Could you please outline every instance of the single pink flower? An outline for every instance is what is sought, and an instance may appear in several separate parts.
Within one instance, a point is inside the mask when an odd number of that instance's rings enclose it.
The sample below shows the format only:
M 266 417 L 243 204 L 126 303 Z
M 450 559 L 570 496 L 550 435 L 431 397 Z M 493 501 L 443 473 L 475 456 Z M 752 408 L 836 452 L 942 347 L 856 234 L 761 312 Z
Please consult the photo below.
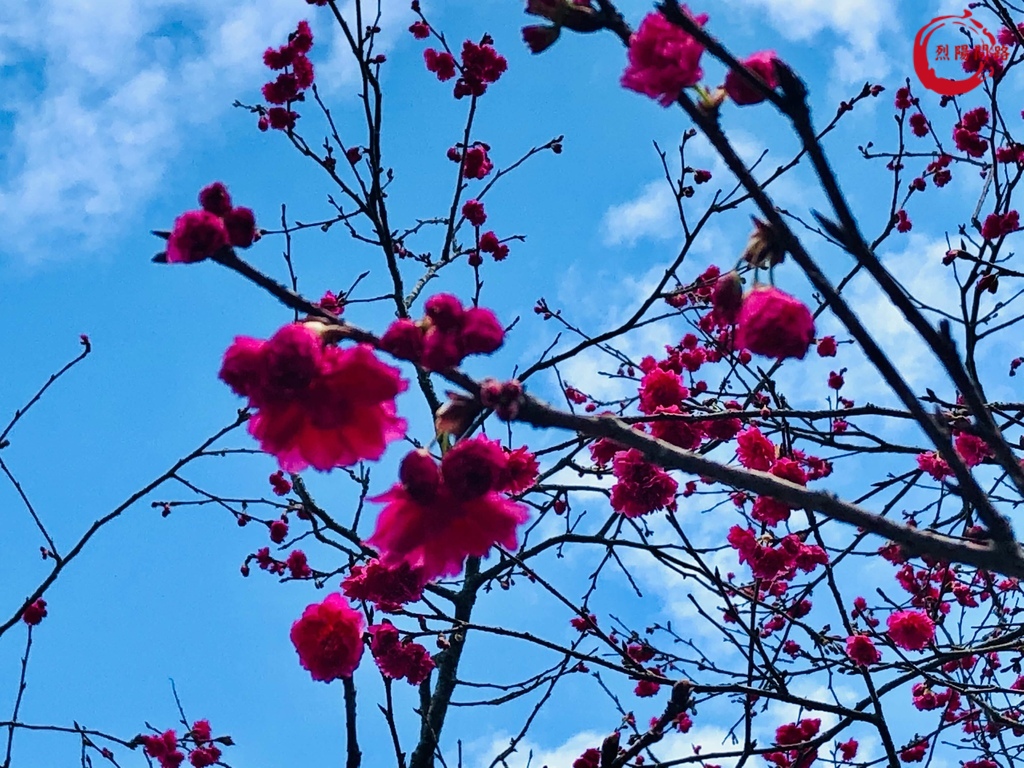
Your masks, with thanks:
M 704 75 L 699 62 L 705 48 L 690 35 L 670 22 L 660 13 L 655 12 L 647 15 L 631 38 L 628 54 L 628 64 L 620 83 L 626 88 L 643 94 L 655 99 L 664 107 L 670 106 L 676 99 L 683 88 L 696 85 Z M 694 17 L 684 4 L 681 11 L 688 15 L 698 24 L 703 26 L 709 18 L 705 13 Z
M 773 287 L 762 286 L 754 289 L 745 296 L 738 318 L 739 327 L 736 336 L 736 346 L 766 357 L 803 359 L 814 338 L 814 320 L 808 308 L 799 300 Z
M 927 647 L 934 637 L 934 621 L 923 612 L 914 610 L 904 610 L 892 613 L 887 620 L 888 634 L 896 645 L 906 650 L 919 651 Z
M 659 691 L 661 687 L 659 683 L 645 679 L 644 679 L 637 682 L 634 692 L 637 697 L 646 698 L 655 696 Z
M 768 471 L 777 458 L 776 446 L 756 427 L 751 426 L 738 434 L 737 439 L 737 457 L 741 465 L 748 469 Z
M 921 762 L 924 758 L 928 749 L 928 741 L 925 739 L 905 748 L 900 751 L 900 760 L 907 763 L 916 762 Z
M 401 482 L 371 501 L 386 504 L 378 518 L 375 532 L 366 542 L 380 551 L 380 562 L 393 569 L 403 563 L 422 572 L 427 579 L 460 573 L 467 556 L 484 557 L 496 543 L 510 550 L 517 546 L 516 528 L 528 518 L 528 511 L 523 505 L 515 503 L 499 492 L 505 459 L 500 447 L 495 455 L 484 438 L 463 439 L 445 455 L 440 466 L 426 452 L 414 451 L 403 460 L 400 475 Z
M 43 618 L 47 617 L 47 604 L 44 599 L 39 598 L 27 606 L 22 613 L 21 617 L 24 623 L 30 626 L 36 626 L 40 624 Z
M 660 407 L 666 407 L 679 406 L 682 400 L 689 396 L 689 391 L 683 383 L 679 374 L 675 372 L 656 367 L 644 376 L 641 382 L 639 390 L 639 410 L 647 415 L 653 413 Z
M 324 471 L 366 460 L 379 460 L 388 444 L 404 436 L 407 422 L 396 416 L 395 397 L 408 387 L 396 369 L 382 363 L 367 344 L 345 349 L 323 345 L 318 334 L 305 324 L 296 323 L 284 327 L 266 342 L 239 336 L 226 353 L 220 376 L 238 394 L 249 398 L 251 406 L 259 409 L 249 420 L 249 430 L 266 452 L 276 456 L 282 470 L 295 473 L 309 466 Z
M 762 102 L 765 98 L 760 91 L 747 83 L 742 76 L 732 69 L 726 75 L 724 87 L 728 96 L 738 105 L 749 105 Z M 774 89 L 777 85 L 775 70 L 776 55 L 774 51 L 762 51 L 752 55 L 741 62 L 744 66 L 762 79 L 770 89 Z
M 961 432 L 957 437 L 954 443 L 956 451 L 968 467 L 974 467 L 980 464 L 986 459 L 992 456 L 992 450 L 986 442 L 981 438 L 975 435 L 965 432 Z
M 466 219 L 473 225 L 479 227 L 485 223 L 487 218 L 483 203 L 475 199 L 466 202 L 462 208 L 462 212 Z
M 851 738 L 848 741 L 838 744 L 840 751 L 842 760 L 848 762 L 854 759 L 858 753 L 859 744 L 856 739 Z
M 257 238 L 258 234 L 254 214 L 251 209 L 244 207 L 235 207 L 222 216 L 227 230 L 229 241 L 232 246 L 240 248 L 249 248 Z
M 290 635 L 299 657 L 300 663 L 311 675 L 314 680 L 327 682 L 352 675 L 360 662 L 363 651 L 364 620 L 361 613 L 351 608 L 339 593 L 331 593 L 322 602 L 309 605 L 298 620 L 293 624 Z
M 388 613 L 396 612 L 406 604 L 420 600 L 426 580 L 421 572 L 404 562 L 393 568 L 386 567 L 377 559 L 372 559 L 365 566 L 357 565 L 351 567 L 350 575 L 342 581 L 342 588 L 346 596 L 353 600 L 362 600 L 373 603 L 378 610 Z
M 532 487 L 536 482 L 539 470 L 539 465 L 534 455 L 524 446 L 511 451 L 505 450 L 506 462 L 499 484 L 501 491 L 514 494 L 522 493 Z
M 167 242 L 166 253 L 167 263 L 193 263 L 207 258 L 229 245 L 229 237 L 223 218 L 204 210 L 186 212 L 176 219 L 170 236 Z
M 927 473 L 935 479 L 940 481 L 947 477 L 952 476 L 953 472 L 946 461 L 939 456 L 937 452 L 926 452 L 918 455 L 916 460 L 919 469 Z
M 836 356 L 837 350 L 836 340 L 834 336 L 826 336 L 819 340 L 817 346 L 817 352 L 820 357 L 832 357 Z
M 846 652 L 849 658 L 856 664 L 860 666 L 867 667 L 880 661 L 881 659 L 881 654 L 875 647 L 871 638 L 866 635 L 860 634 L 856 634 L 847 638 L 846 643 Z

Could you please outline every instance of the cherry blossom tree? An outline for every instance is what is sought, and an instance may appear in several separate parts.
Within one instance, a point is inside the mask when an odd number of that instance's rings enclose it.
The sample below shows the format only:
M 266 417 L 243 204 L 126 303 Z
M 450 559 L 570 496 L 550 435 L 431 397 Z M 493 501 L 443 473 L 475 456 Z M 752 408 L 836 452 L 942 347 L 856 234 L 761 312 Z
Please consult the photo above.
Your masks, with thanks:
M 910 82 L 864 85 L 825 120 L 811 115 L 805 83 L 773 50 L 738 56 L 714 32 L 714 11 L 665 2 L 640 19 L 627 19 L 609 0 L 528 0 L 522 38 L 543 69 L 546 50 L 571 34 L 611 35 L 623 43 L 622 87 L 636 93 L 635 110 L 674 109 L 684 133 L 674 154 L 658 150 L 677 207 L 681 246 L 656 255 L 660 275 L 622 319 L 592 329 L 543 295 L 514 318 L 488 308 L 522 234 L 488 229 L 488 214 L 502 205 L 501 182 L 544 152 L 559 156 L 572 134 L 530 148 L 489 146 L 475 123 L 492 91 L 514 76 L 490 33 L 439 30 L 416 0 L 409 34 L 422 43 L 423 85 L 464 108 L 447 152 L 455 181 L 442 216 L 397 222 L 388 192 L 396 173 L 387 160 L 379 7 L 319 0 L 296 8 L 296 30 L 266 53 L 262 99 L 238 109 L 335 186 L 325 218 L 267 227 L 219 181 L 198 191 L 198 207 L 165 224 L 154 269 L 191 271 L 204 261 L 251 283 L 282 308 L 280 329 L 264 340 L 239 327 L 218 376 L 240 398 L 238 416 L 71 542 L 57 542 L 4 461 L 9 439 L 36 401 L 92 351 L 90 341 L 17 412 L 0 434 L 0 466 L 36 524 L 50 574 L 0 622 L 0 633 L 25 637 L 13 714 L 4 722 L 7 768 L 24 728 L 76 735 L 84 764 L 230 765 L 233 739 L 199 718 L 152 725 L 137 735 L 27 722 L 20 714 L 34 632 L 46 632 L 47 589 L 70 572 L 89 543 L 131 506 L 147 501 L 166 515 L 183 506 L 212 504 L 261 541 L 241 565 L 242 576 L 299 583 L 306 603 L 288 632 L 310 685 L 337 685 L 349 767 L 463 765 L 462 743 L 500 725 L 512 736 L 485 760 L 490 767 L 526 764 L 531 730 L 570 689 L 599 738 L 575 755 L 572 768 L 654 765 L 769 766 L 938 764 L 985 768 L 1015 765 L 1024 747 L 1024 628 L 1020 618 L 1024 555 L 1013 527 L 1024 489 L 1022 403 L 1013 399 L 1020 296 L 1013 240 L 1021 225 L 1012 198 L 1024 170 L 1024 146 L 1013 139 L 1016 116 L 1000 97 L 1024 53 L 1024 37 L 1007 2 L 974 3 L 1009 52 L 1005 59 L 976 45 L 963 65 L 983 78 L 978 91 L 939 99 Z M 942 304 L 918 294 L 878 256 L 885 243 L 912 230 L 913 206 L 954 198 L 945 257 L 919 264 L 946 288 Z M 339 227 L 374 253 L 372 262 L 345 263 L 348 291 L 313 296 L 300 291 L 290 252 L 294 232 Z M 874 141 L 857 149 L 861 162 L 885 164 L 892 188 L 870 201 L 849 200 L 825 147 L 843 116 L 874 101 L 885 120 Z M 338 25 L 360 74 L 361 134 L 341 129 L 317 86 L 316 37 L 322 25 Z M 199 458 L 242 461 L 271 455 L 279 465 L 266 488 L 241 488 L 230 498 L 181 478 Z M 790 160 L 771 171 L 743 159 L 728 126 L 757 123 L 767 112 L 786 121 L 797 144 Z M 851 286 L 869 285 L 907 334 L 937 366 L 927 383 L 900 365 Z M 694 253 L 712 225 L 738 213 L 754 216 L 746 248 L 696 269 Z M 824 210 L 786 211 L 774 201 L 779 181 L 804 170 L 816 180 Z M 581 358 L 598 368 L 621 396 L 604 397 L 563 372 Z M 639 584 L 654 582 L 676 594 L 688 620 L 667 621 Z M 519 334 L 543 341 L 528 364 L 502 354 Z M 283 270 L 258 269 L 248 255 L 284 242 Z M 519 658 L 514 675 L 492 665 L 482 681 L 473 658 Z M 721 169 L 695 167 L 695 145 L 711 147 Z M 528 623 L 505 606 L 533 600 L 540 620 Z M 363 292 L 367 270 L 386 280 L 386 296 Z M 954 191 L 980 172 L 984 185 L 975 200 Z M 350 320 L 359 303 L 375 308 L 376 325 Z M 333 484 L 330 502 L 313 492 L 310 475 Z M 727 74 L 718 86 L 704 72 L 716 61 Z M 871 233 L 854 207 L 883 222 Z M 469 271 L 468 294 L 450 287 Z M 674 342 L 650 344 L 653 330 Z

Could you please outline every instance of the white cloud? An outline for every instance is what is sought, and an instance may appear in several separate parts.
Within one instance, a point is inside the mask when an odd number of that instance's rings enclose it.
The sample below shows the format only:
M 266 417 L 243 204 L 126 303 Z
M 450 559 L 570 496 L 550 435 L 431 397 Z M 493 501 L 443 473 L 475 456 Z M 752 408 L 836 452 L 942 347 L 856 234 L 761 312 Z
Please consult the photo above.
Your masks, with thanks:
M 103 243 L 118 220 L 135 212 L 158 191 L 168 169 L 186 148 L 187 139 L 215 131 L 235 97 L 255 99 L 264 74 L 261 55 L 266 46 L 282 43 L 300 18 L 312 20 L 317 44 L 312 54 L 322 79 L 336 87 L 352 73 L 339 67 L 331 38 L 339 37 L 325 16 L 314 16 L 316 10 L 288 0 L 251 0 L 230 5 L 183 0 L 48 0 L 27 10 L 14 10 L 0 26 L 0 62 L 11 68 L 6 110 L 11 124 L 7 156 L 0 183 L 0 225 L 5 233 L 4 251 L 33 263 L 58 256 L 56 244 L 73 237 L 85 248 Z M 395 0 L 383 4 L 389 25 L 401 4 Z M 391 31 L 379 43 L 388 44 L 397 33 Z
M 817 0 L 730 0 L 732 5 L 758 9 L 764 11 L 773 27 L 788 39 L 801 42 L 812 41 L 825 32 L 835 33 L 845 43 L 834 50 L 834 76 L 847 83 L 863 81 L 867 77 L 884 77 L 890 68 L 879 44 L 879 36 L 883 31 L 890 35 L 897 24 L 892 4 L 883 0 L 838 0 L 834 2 L 821 2 Z
M 926 385 L 934 385 L 945 380 L 933 355 L 901 313 L 868 275 L 862 272 L 851 285 L 846 295 L 847 300 L 879 345 L 912 388 L 919 390 Z M 958 291 L 950 269 L 941 265 L 941 260 L 947 249 L 944 241 L 930 239 L 922 235 L 911 234 L 906 240 L 902 252 L 880 254 L 884 265 L 911 295 L 926 305 L 959 315 Z M 870 364 L 856 365 L 840 360 L 851 368 L 846 377 L 850 390 L 865 400 L 893 399 L 889 389 Z M 932 323 L 936 322 L 935 315 L 925 313 Z
M 665 179 L 660 179 L 647 184 L 636 197 L 623 203 L 611 206 L 605 214 L 602 222 L 603 242 L 607 245 L 634 245 L 642 238 L 665 240 L 680 234 L 680 228 L 677 218 L 677 210 L 672 191 Z

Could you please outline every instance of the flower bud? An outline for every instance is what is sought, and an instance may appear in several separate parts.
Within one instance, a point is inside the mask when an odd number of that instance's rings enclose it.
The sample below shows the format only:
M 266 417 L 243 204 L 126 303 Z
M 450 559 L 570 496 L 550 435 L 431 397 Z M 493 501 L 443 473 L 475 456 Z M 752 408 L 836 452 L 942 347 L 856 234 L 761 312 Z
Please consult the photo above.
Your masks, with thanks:
M 715 312 L 722 322 L 730 325 L 735 324 L 742 302 L 742 281 L 736 271 L 731 271 L 719 278 L 714 287 L 711 297 L 712 304 Z
M 438 464 L 426 450 L 421 449 L 410 453 L 402 460 L 399 470 L 399 479 L 409 494 L 418 502 L 427 503 L 434 499 L 441 481 Z

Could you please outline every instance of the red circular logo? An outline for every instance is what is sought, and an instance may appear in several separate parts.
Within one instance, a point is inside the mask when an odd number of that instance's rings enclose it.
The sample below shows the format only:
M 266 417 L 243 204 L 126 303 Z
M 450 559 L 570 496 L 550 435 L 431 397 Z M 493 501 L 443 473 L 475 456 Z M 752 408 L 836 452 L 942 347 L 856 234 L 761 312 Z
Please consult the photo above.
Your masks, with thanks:
M 996 39 L 972 14 L 968 9 L 960 16 L 948 15 L 934 18 L 918 31 L 914 41 L 913 59 L 915 71 L 923 86 L 944 96 L 957 96 L 966 93 L 980 85 L 984 76 L 984 68 L 979 67 L 977 71 L 960 79 L 951 79 L 940 76 L 935 70 L 935 63 L 941 61 L 963 61 L 971 47 L 966 43 L 959 45 L 933 41 L 933 35 L 943 29 L 955 30 L 961 35 L 958 28 L 966 29 L 970 34 L 962 39 L 974 41 L 974 47 L 981 47 L 984 51 L 997 50 Z M 947 34 L 939 37 L 944 40 L 951 37 Z

